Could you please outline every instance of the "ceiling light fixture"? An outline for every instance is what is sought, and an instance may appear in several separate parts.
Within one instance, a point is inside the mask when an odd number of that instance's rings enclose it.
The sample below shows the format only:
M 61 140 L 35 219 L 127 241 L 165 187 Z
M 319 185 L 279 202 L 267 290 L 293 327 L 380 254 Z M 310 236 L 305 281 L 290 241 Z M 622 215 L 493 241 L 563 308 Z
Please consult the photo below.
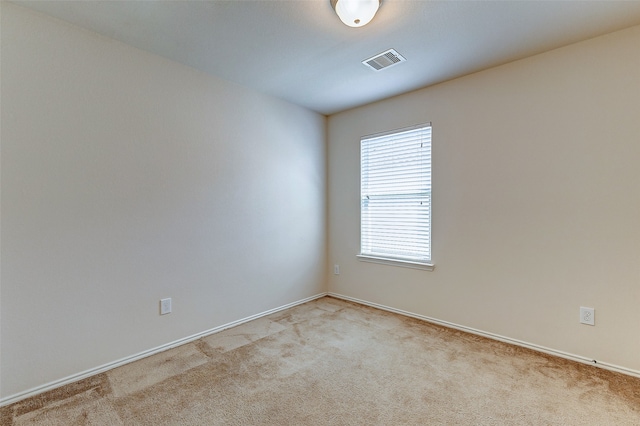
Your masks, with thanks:
M 380 5 L 380 0 L 329 0 L 336 13 L 344 24 L 351 27 L 360 27 L 365 25 L 371 21 L 375 15 Z

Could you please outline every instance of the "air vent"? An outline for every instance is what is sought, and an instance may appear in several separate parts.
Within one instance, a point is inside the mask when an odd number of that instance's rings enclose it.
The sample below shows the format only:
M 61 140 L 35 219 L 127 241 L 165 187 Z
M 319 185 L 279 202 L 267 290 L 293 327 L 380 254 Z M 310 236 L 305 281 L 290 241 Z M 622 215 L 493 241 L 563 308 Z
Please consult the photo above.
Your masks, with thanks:
M 405 61 L 407 60 L 392 48 L 386 51 L 366 60 L 362 61 L 363 64 L 372 69 L 376 71 L 379 71 Z

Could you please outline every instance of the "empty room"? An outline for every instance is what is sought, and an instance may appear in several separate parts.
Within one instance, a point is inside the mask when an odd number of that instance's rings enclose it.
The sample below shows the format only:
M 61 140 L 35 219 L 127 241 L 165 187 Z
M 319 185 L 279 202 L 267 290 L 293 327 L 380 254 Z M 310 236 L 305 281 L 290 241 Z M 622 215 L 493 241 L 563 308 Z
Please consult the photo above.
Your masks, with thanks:
M 4 1 L 0 1 L 0 424 L 7 425 L 640 425 L 640 1 L 214 0 L 150 1 Z

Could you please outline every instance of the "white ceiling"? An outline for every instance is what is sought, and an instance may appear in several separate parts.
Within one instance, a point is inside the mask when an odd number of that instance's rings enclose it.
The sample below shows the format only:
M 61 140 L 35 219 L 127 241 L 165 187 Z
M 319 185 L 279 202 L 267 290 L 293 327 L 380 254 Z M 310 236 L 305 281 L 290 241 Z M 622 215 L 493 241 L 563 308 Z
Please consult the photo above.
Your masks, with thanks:
M 20 4 L 217 76 L 287 100 L 324 114 L 330 114 L 447 80 L 606 33 L 640 24 L 640 1 L 458 1 L 384 0 L 374 20 L 363 28 L 350 28 L 341 23 L 327 0 L 311 0 L 153 1 L 59 1 L 15 1 Z M 408 61 L 378 73 L 366 67 L 360 61 L 393 47 Z

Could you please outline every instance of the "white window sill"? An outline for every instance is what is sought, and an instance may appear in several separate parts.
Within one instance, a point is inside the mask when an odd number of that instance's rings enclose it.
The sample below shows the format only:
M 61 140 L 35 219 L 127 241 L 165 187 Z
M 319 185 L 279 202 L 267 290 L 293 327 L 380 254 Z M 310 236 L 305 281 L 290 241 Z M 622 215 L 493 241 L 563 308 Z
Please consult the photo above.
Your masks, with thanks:
M 368 255 L 358 254 L 357 256 L 360 261 L 389 265 L 394 266 L 403 267 L 422 270 L 433 271 L 436 265 L 429 263 L 424 263 L 402 260 L 387 258 L 376 257 Z

